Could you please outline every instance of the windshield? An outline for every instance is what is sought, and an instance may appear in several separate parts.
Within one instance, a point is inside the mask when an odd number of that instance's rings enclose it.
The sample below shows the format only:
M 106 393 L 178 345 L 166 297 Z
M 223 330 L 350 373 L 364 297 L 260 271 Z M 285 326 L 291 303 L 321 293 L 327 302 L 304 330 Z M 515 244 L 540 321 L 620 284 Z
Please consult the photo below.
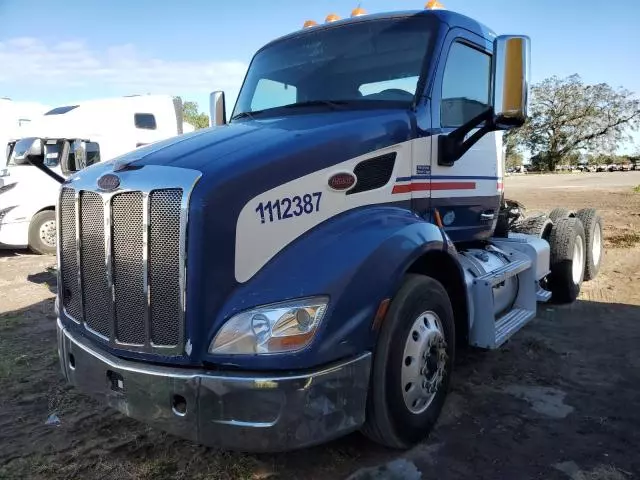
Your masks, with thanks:
M 430 52 L 433 20 L 424 16 L 375 20 L 326 28 L 311 29 L 303 34 L 277 42 L 257 53 L 253 60 L 238 98 L 232 119 L 260 113 L 277 112 L 283 107 L 324 103 L 328 106 L 346 108 L 344 104 L 357 106 L 368 105 L 406 107 L 413 101 L 425 57 Z

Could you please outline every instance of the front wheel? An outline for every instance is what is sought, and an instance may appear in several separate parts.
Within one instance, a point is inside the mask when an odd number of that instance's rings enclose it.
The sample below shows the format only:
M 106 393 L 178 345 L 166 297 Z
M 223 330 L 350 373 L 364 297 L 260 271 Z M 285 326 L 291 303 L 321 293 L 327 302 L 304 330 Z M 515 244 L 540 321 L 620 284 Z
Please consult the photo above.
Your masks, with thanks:
M 455 329 L 453 311 L 447 291 L 437 280 L 421 275 L 408 275 L 392 302 L 382 327 L 375 351 L 367 410 L 367 418 L 362 432 L 376 442 L 392 448 L 408 448 L 425 438 L 433 427 L 442 409 L 449 386 L 455 351 Z
M 44 255 L 54 255 L 56 252 L 56 220 L 55 212 L 51 210 L 46 210 L 37 213 L 32 219 L 29 228 L 28 237 L 29 247 L 33 252 Z

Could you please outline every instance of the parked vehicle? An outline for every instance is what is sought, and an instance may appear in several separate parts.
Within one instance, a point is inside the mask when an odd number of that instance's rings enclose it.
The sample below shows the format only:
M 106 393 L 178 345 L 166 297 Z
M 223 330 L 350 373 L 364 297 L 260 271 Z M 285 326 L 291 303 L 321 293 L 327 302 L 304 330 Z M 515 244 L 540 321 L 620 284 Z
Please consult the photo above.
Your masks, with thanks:
M 223 92 L 211 94 L 213 129 L 142 148 L 110 161 L 87 167 L 62 185 L 59 198 L 58 340 L 61 369 L 70 383 L 130 416 L 197 442 L 247 451 L 281 451 L 320 443 L 358 429 L 376 441 L 395 448 L 408 448 L 428 435 L 442 409 L 453 372 L 456 344 L 496 349 L 536 316 L 536 301 L 575 301 L 583 281 L 596 275 L 602 254 L 602 223 L 595 210 L 555 212 L 554 221 L 544 216 L 524 217 L 519 203 L 503 199 L 502 131 L 521 126 L 527 117 L 529 38 L 522 36 L 495 36 L 486 26 L 445 9 L 363 16 L 312 26 L 273 41 L 259 50 L 253 58 L 228 124 Z M 18 154 L 44 170 L 40 139 L 18 143 Z
M 79 170 L 75 162 L 72 146 L 75 140 L 87 142 L 88 165 L 115 157 L 142 146 L 183 133 L 184 127 L 182 116 L 172 97 L 163 95 L 146 95 L 88 101 L 52 109 L 22 129 L 22 137 L 36 137 L 44 140 L 43 145 L 46 165 L 65 177 Z M 13 151 L 16 140 L 8 142 L 7 157 L 7 168 L 0 174 L 4 184 L 0 189 L 0 248 L 16 248 L 28 246 L 35 252 L 45 254 L 54 254 L 56 250 L 56 237 L 55 206 L 58 195 L 58 184 L 50 178 L 44 176 L 26 161 L 17 159 Z M 194 128 L 186 124 L 189 131 Z
M 0 146 L 3 150 L 7 145 L 10 139 L 20 136 L 20 132 L 34 120 L 48 110 L 47 106 L 33 102 L 14 101 L 8 98 L 0 98 Z M 4 168 L 4 161 L 0 166 L 0 173 Z M 4 184 L 0 176 L 0 187 Z

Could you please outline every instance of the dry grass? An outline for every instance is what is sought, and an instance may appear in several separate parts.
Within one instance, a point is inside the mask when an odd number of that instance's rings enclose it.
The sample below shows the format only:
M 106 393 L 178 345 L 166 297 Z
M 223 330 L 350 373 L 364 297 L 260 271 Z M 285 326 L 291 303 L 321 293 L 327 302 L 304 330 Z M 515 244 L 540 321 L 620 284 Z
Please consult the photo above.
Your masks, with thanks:
M 634 193 L 640 193 L 640 185 L 637 185 L 637 186 L 633 188 Z
M 640 243 L 640 234 L 636 231 L 622 231 L 610 235 L 606 238 L 607 246 L 614 248 L 630 248 Z

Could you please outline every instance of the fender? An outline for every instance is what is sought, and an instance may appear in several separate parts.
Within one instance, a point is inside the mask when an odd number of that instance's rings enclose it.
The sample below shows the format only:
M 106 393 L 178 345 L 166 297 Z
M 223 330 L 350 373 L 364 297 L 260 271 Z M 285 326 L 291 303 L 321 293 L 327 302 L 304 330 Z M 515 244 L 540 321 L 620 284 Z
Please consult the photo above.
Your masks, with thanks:
M 351 210 L 322 223 L 292 243 L 269 262 L 248 282 L 238 285 L 224 303 L 206 338 L 205 349 L 222 325 L 235 314 L 253 307 L 296 298 L 317 295 L 329 295 L 330 300 L 326 315 L 312 344 L 304 350 L 294 353 L 253 356 L 222 356 L 203 353 L 204 361 L 255 370 L 304 369 L 324 364 L 373 349 L 377 333 L 372 330 L 372 322 L 381 301 L 394 295 L 401 283 L 404 274 L 413 263 L 429 251 L 441 251 L 446 255 L 447 248 L 440 230 L 405 208 L 390 204 Z

